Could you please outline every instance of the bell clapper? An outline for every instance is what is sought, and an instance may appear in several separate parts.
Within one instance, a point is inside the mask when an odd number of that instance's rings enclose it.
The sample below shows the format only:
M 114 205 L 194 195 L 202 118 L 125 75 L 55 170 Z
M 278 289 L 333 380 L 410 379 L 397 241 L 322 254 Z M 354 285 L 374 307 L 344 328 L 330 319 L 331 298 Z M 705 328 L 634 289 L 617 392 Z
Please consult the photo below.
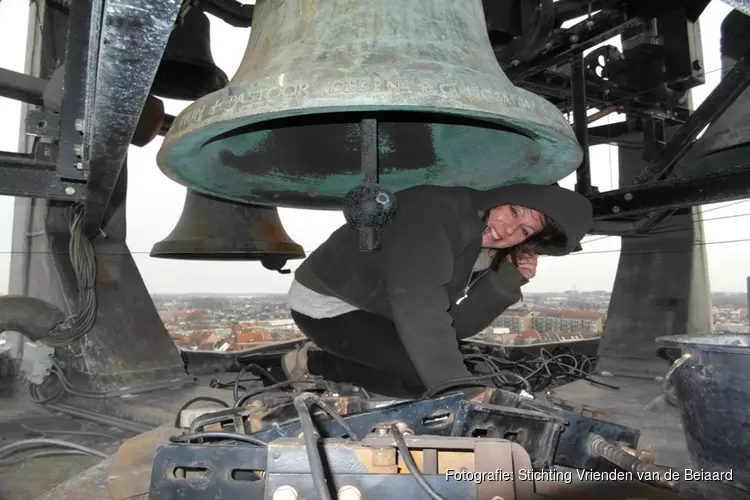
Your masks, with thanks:
M 371 118 L 365 118 L 360 121 L 361 139 L 361 166 L 363 182 L 348 193 L 344 202 L 344 215 L 350 225 L 359 231 L 360 235 L 359 246 L 361 251 L 376 251 L 380 249 L 380 230 L 389 224 L 395 212 L 395 197 L 387 190 L 378 184 L 379 180 L 378 149 L 378 126 L 377 119 Z

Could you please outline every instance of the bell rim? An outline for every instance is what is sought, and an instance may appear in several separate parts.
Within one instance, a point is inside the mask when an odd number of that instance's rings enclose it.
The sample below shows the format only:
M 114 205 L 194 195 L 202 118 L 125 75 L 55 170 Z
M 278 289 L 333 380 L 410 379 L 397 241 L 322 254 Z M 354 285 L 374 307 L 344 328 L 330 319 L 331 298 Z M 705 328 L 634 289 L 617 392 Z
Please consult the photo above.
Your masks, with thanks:
M 225 199 L 265 206 L 297 208 L 301 207 L 326 210 L 339 210 L 344 199 L 324 200 L 313 203 L 265 199 L 249 193 L 237 195 L 192 182 L 173 166 L 180 161 L 172 159 L 179 154 L 189 158 L 195 157 L 208 141 L 195 141 L 194 138 L 204 135 L 215 137 L 240 128 L 286 118 L 336 114 L 361 115 L 362 119 L 373 114 L 394 115 L 407 113 L 440 115 L 463 118 L 487 123 L 489 127 L 505 127 L 534 141 L 539 147 L 539 157 L 534 168 L 553 170 L 564 174 L 553 176 L 541 183 L 553 183 L 565 178 L 577 169 L 583 158 L 583 152 L 569 123 L 564 131 L 555 127 L 527 120 L 515 120 L 510 117 L 499 117 L 494 113 L 472 110 L 469 116 L 465 108 L 458 108 L 393 105 L 358 105 L 348 107 L 344 110 L 333 106 L 327 107 L 285 109 L 270 113 L 244 116 L 209 125 L 205 128 L 173 133 L 172 128 L 165 138 L 157 155 L 157 166 L 169 179 L 191 189 Z M 561 157 L 566 155 L 569 160 L 564 168 L 560 168 Z M 189 111 L 189 106 L 175 121 Z M 540 96 L 534 96 L 552 106 Z M 449 186 L 466 184 L 438 184 Z M 208 171 L 209 167 L 204 167 L 202 171 Z M 494 184 L 488 187 L 498 187 Z

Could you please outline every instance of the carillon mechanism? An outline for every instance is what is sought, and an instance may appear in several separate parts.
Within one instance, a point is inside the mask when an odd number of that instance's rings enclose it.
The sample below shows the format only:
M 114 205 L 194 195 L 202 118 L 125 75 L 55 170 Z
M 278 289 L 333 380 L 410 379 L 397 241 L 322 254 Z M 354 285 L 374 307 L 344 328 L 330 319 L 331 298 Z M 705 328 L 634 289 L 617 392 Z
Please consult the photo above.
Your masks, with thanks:
M 501 69 L 488 36 L 482 0 L 381 0 L 377 2 L 282 0 L 258 0 L 254 6 L 252 30 L 244 59 L 228 86 L 195 101 L 174 120 L 157 158 L 163 173 L 184 185 L 216 196 L 261 205 L 317 209 L 342 209 L 363 234 L 363 248 L 377 248 L 377 230 L 393 216 L 393 193 L 418 185 L 464 186 L 484 189 L 522 182 L 548 184 L 566 177 L 581 164 L 582 152 L 568 121 L 554 105 L 539 96 L 514 86 Z M 364 158 L 365 183 L 361 177 L 361 159 Z
M 392 193 L 379 184 L 378 143 L 378 126 L 377 119 L 370 118 L 362 120 L 360 127 L 361 139 L 361 152 L 362 184 L 350 191 L 344 201 L 344 214 L 348 223 L 360 232 L 360 250 L 365 251 L 374 251 L 380 249 L 380 231 L 388 225 L 395 214 L 396 208 L 396 199 Z

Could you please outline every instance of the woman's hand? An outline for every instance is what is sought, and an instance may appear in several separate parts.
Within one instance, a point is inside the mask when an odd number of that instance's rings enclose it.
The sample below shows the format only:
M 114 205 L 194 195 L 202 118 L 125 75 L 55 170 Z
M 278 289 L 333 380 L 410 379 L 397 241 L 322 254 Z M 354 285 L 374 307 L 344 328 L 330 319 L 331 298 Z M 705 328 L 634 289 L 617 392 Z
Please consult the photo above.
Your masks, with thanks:
M 531 280 L 535 276 L 538 262 L 538 254 L 534 253 L 521 253 L 517 261 L 517 267 L 519 271 L 527 280 Z M 509 254 L 508 260 L 512 261 Z

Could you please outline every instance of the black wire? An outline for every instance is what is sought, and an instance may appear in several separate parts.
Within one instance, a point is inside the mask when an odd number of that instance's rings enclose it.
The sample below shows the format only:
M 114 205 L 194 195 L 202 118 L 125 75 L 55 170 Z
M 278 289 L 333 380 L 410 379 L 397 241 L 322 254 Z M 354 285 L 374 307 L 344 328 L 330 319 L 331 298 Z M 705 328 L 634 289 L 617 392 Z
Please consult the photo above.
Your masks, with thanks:
M 273 384 L 277 384 L 281 382 L 271 375 L 268 371 L 256 364 L 248 364 L 243 367 L 238 374 L 235 380 L 233 391 L 234 402 L 236 402 L 240 399 L 239 392 L 239 386 L 241 377 L 249 370 L 253 370 L 259 375 L 265 378 Z
M 345 421 L 341 415 L 330 405 L 318 396 L 306 392 L 306 399 L 319 407 L 339 424 L 347 433 L 350 438 L 356 441 L 360 440 L 356 432 L 349 423 Z
M 210 388 L 217 388 L 221 389 L 232 388 L 234 387 L 235 381 L 227 382 L 223 382 L 217 379 L 212 378 L 209 383 Z M 261 378 L 256 377 L 254 378 L 245 378 L 240 380 L 240 383 L 245 382 L 261 381 Z M 240 385 L 239 388 L 243 392 L 247 390 L 244 386 Z
M 301 383 L 308 383 L 324 384 L 326 382 L 315 379 L 293 379 L 291 380 L 283 381 L 248 393 L 242 396 L 234 405 L 235 408 L 242 406 L 249 399 L 265 392 L 286 387 L 290 385 Z
M 310 397 L 309 393 L 304 393 L 294 398 L 294 405 L 299 415 L 303 432 L 303 438 L 310 466 L 312 478 L 319 498 L 323 500 L 332 500 L 319 449 L 315 437 L 315 432 L 313 422 L 306 401 Z
M 169 437 L 170 442 L 175 443 L 187 443 L 202 439 L 219 439 L 240 441 L 259 446 L 267 447 L 268 443 L 254 437 L 242 434 L 227 432 L 214 431 L 210 432 L 205 432 Z
M 400 431 L 396 425 L 391 426 L 391 433 L 393 436 L 397 446 L 399 453 L 407 468 L 416 481 L 429 497 L 435 500 L 447 500 L 437 492 L 426 480 L 414 461 L 412 456 Z
M 470 377 L 466 377 L 449 381 L 434 388 L 428 390 L 422 395 L 421 399 L 427 399 L 446 390 L 454 388 L 472 386 L 487 386 L 478 382 L 480 381 L 497 377 L 497 373 L 493 373 L 491 374 Z
M 222 400 L 214 397 L 199 396 L 188 401 L 178 410 L 176 416 L 174 426 L 179 429 L 180 425 L 180 417 L 182 412 L 193 404 L 197 402 L 203 401 L 216 403 L 221 405 L 225 408 L 232 408 L 229 404 Z

